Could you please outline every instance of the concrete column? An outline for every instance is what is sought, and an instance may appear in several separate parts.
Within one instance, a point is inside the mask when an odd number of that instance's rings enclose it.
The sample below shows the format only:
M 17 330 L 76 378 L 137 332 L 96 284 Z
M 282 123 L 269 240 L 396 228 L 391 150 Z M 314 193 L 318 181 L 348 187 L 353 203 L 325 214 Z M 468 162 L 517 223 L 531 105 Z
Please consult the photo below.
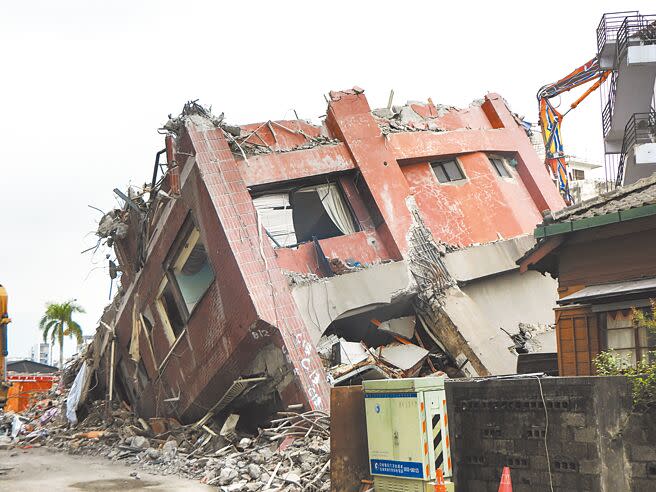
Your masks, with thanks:
M 347 91 L 331 92 L 326 122 L 330 130 L 346 144 L 357 166 L 365 180 L 385 222 L 377 229 L 391 256 L 395 259 L 401 259 L 406 255 L 408 248 L 406 236 L 412 223 L 412 217 L 405 201 L 411 194 L 408 184 L 392 152 L 387 148 L 385 139 L 372 114 L 366 98 L 361 89 L 355 88 Z

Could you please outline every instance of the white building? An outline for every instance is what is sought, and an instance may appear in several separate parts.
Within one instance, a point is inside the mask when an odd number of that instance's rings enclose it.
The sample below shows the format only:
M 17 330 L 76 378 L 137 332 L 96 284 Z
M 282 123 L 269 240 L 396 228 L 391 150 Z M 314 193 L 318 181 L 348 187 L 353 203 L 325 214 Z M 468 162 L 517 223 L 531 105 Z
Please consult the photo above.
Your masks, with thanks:
M 50 344 L 45 342 L 41 342 L 34 345 L 31 349 L 30 360 L 37 362 L 44 364 L 52 365 L 52 356 Z
M 594 163 L 576 158 L 571 156 L 568 160 L 568 165 L 570 188 L 570 193 L 575 204 L 593 198 L 606 191 L 606 184 L 604 179 L 599 175 L 603 164 Z M 593 171 L 600 170 L 597 172 Z

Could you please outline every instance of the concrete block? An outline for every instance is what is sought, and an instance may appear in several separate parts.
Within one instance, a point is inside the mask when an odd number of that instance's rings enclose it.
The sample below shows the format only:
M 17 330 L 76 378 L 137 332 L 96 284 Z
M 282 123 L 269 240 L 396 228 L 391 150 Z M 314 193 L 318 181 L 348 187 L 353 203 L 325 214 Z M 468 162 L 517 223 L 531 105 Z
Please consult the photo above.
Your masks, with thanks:
M 587 459 L 599 459 L 600 454 L 599 453 L 599 446 L 595 443 L 588 443 L 587 446 Z
M 561 418 L 564 424 L 572 426 L 581 428 L 586 426 L 586 415 L 583 413 L 573 413 L 569 412 L 563 414 Z
M 574 430 L 574 440 L 578 442 L 584 442 L 589 443 L 596 442 L 597 438 L 597 429 L 593 427 L 587 427 L 589 428 L 577 429 Z
M 638 479 L 633 480 L 632 487 L 632 492 L 653 492 L 656 488 L 656 480 L 650 479 L 636 478 Z
M 656 446 L 652 445 L 631 445 L 629 446 L 631 461 L 656 461 Z
M 497 439 L 493 441 L 495 451 L 502 454 L 513 453 L 515 449 L 515 442 L 511 440 L 507 439 Z
M 587 443 L 575 442 L 567 442 L 563 447 L 564 452 L 568 455 L 581 460 L 593 459 L 597 459 L 597 455 L 590 457 L 588 454 L 588 446 L 591 445 Z
M 597 460 L 579 460 L 579 473 L 592 475 L 595 474 L 599 474 L 601 470 L 601 463 Z
M 631 476 L 632 478 L 641 477 L 647 477 L 647 463 L 641 462 L 632 462 L 630 463 L 631 467 Z

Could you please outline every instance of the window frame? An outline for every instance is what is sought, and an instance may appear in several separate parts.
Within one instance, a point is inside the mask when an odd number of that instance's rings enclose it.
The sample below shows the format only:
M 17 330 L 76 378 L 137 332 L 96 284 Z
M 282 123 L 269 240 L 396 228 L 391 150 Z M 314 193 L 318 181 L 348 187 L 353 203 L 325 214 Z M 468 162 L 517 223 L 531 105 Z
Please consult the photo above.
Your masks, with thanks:
M 294 199 L 294 194 L 305 188 L 321 185 L 328 185 L 332 184 L 336 186 L 340 198 L 348 210 L 355 229 L 355 234 L 365 230 L 349 199 L 345 189 L 338 175 L 324 175 L 317 179 L 306 179 L 299 182 L 298 180 L 287 185 L 283 183 L 278 187 L 268 187 L 256 192 L 251 192 L 251 200 L 264 196 L 272 194 L 283 193 L 287 194 L 289 205 L 289 209 L 293 212 L 295 208 Z M 312 241 L 310 240 L 298 242 L 287 245 L 273 245 L 274 249 L 293 249 Z M 341 234 L 333 237 L 345 236 L 345 234 Z M 355 192 L 360 192 L 356 188 Z
M 430 167 L 433 174 L 440 185 L 449 184 L 455 184 L 463 181 L 467 181 L 468 178 L 460 161 L 456 156 L 452 158 L 439 160 L 429 162 Z M 445 163 L 453 162 L 460 173 L 461 177 L 456 179 L 451 179 L 447 171 L 446 172 Z M 443 174 L 447 177 L 447 181 L 442 182 L 434 168 L 439 167 L 442 171 Z
M 635 357 L 636 363 L 649 356 L 649 352 L 656 350 L 656 345 L 650 346 L 649 343 L 649 332 L 646 333 L 647 345 L 642 345 L 640 341 L 640 334 L 641 330 L 648 330 L 648 327 L 637 325 L 631 320 L 631 326 L 608 328 L 608 318 L 611 313 L 615 313 L 618 311 L 609 311 L 602 313 L 604 340 L 604 345 L 606 350 L 612 350 L 619 353 L 627 351 L 631 351 Z M 619 331 L 621 330 L 631 330 L 632 340 L 633 345 L 629 347 L 609 347 L 608 337 L 609 331 Z M 638 308 L 644 312 L 648 312 L 648 308 Z
M 166 337 L 170 344 L 174 344 L 185 332 L 189 321 L 196 311 L 196 309 L 210 290 L 212 286 L 216 281 L 216 272 L 208 255 L 207 260 L 213 276 L 212 280 L 191 310 L 189 310 L 177 280 L 174 270 L 181 260 L 185 247 L 191 238 L 196 234 L 193 246 L 188 247 L 190 252 L 200 240 L 207 254 L 207 249 L 201 237 L 200 229 L 190 212 L 175 238 L 163 263 L 164 274 L 157 291 L 154 304 L 157 312 L 163 324 Z M 181 316 L 183 326 L 178 335 L 176 335 L 161 297 L 169 284 L 174 299 L 175 305 Z M 184 260 L 188 258 L 188 254 Z
M 154 301 L 155 309 L 157 312 L 163 327 L 165 336 L 170 345 L 176 341 L 178 337 L 184 333 L 184 329 L 179 335 L 176 335 L 168 315 L 166 308 L 162 299 L 164 291 L 170 281 L 168 277 L 165 274 L 161 281 Z M 176 304 L 177 306 L 177 299 Z
M 493 154 L 487 156 L 488 160 L 495 171 L 497 176 L 504 179 L 513 179 L 513 176 L 510 170 L 510 167 L 505 157 Z M 495 161 L 499 161 L 498 162 L 505 173 L 505 175 L 501 173 Z
M 585 180 L 585 170 L 577 169 L 572 169 L 572 181 L 578 181 Z

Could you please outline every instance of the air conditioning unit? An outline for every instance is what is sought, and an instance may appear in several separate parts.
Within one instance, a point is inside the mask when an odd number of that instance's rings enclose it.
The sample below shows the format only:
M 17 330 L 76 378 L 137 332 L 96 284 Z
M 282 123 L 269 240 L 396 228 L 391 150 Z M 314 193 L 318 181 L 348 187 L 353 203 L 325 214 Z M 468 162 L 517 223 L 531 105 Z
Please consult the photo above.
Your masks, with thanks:
M 368 380 L 363 382 L 370 467 L 376 492 L 435 492 L 436 469 L 441 468 L 449 492 L 454 490 L 454 485 L 449 479 L 453 476 L 448 429 L 448 419 L 443 377 L 427 377 L 423 378 Z

